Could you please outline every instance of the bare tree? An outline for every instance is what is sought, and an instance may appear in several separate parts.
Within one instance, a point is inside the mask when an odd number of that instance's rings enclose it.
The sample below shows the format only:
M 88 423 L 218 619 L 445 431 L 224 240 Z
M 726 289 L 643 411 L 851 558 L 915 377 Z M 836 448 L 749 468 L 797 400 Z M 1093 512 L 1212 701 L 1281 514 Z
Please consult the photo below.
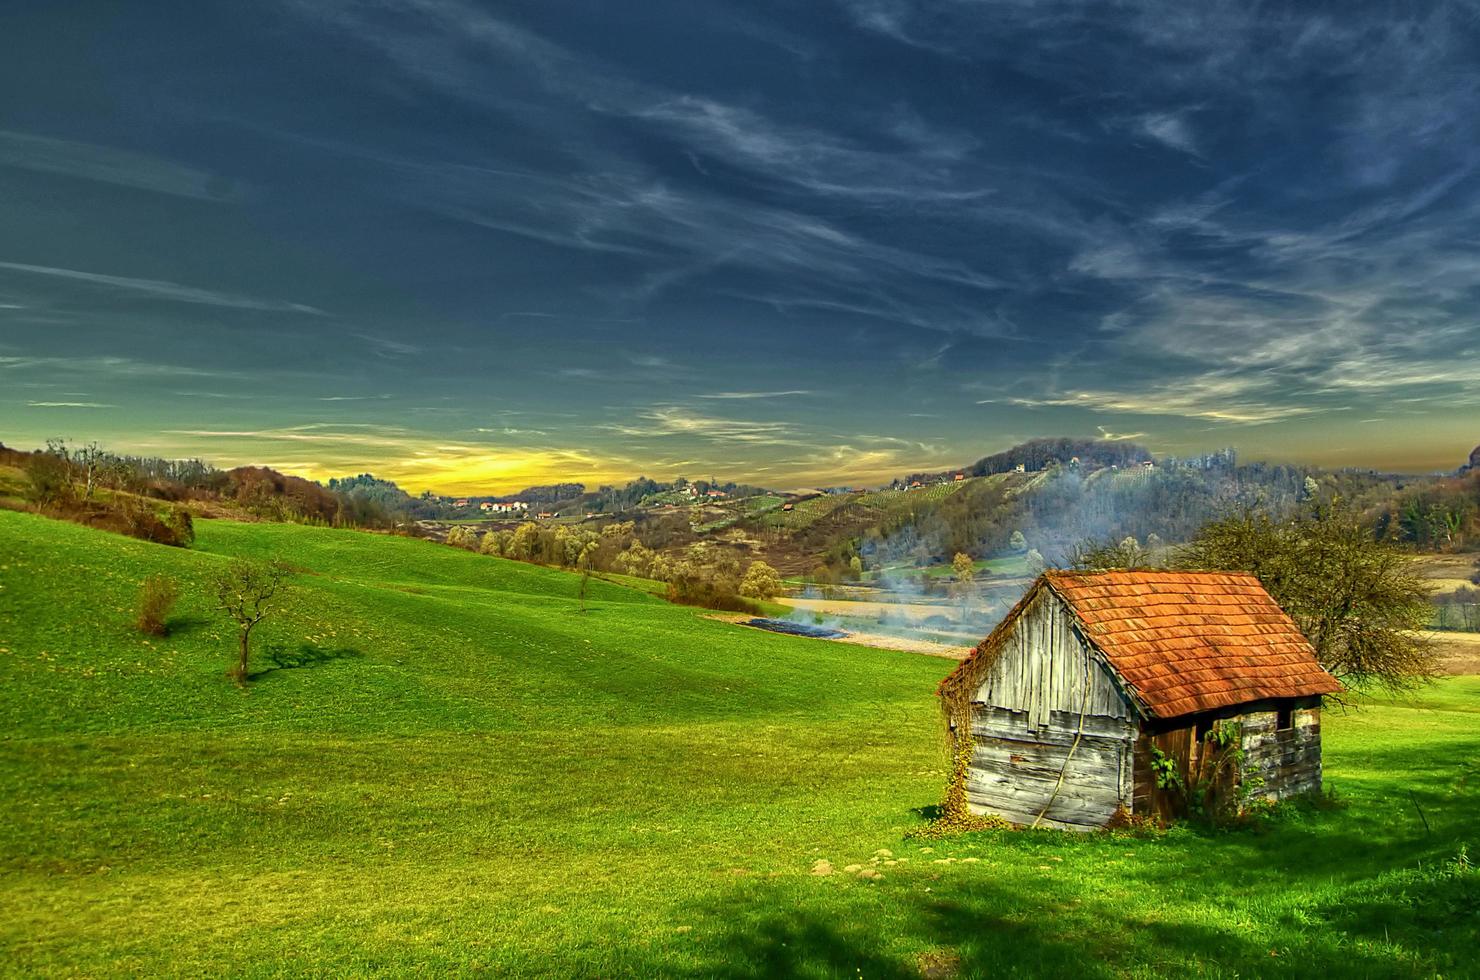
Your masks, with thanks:
M 91 500 L 100 478 L 110 464 L 112 457 L 95 440 L 72 451 L 71 459 L 83 483 L 83 500 Z
M 263 564 L 240 559 L 234 561 L 215 577 L 215 589 L 218 607 L 238 624 L 240 631 L 239 638 L 238 659 L 227 674 L 238 684 L 244 686 L 249 676 L 250 638 L 252 630 L 269 613 L 269 605 L 278 594 L 289 571 L 284 562 L 276 561 Z
M 1157 557 L 1151 549 L 1142 547 L 1134 536 L 1127 536 L 1120 541 L 1088 539 L 1076 545 L 1068 558 L 1069 568 L 1082 571 L 1101 571 L 1123 569 L 1142 569 L 1156 566 Z

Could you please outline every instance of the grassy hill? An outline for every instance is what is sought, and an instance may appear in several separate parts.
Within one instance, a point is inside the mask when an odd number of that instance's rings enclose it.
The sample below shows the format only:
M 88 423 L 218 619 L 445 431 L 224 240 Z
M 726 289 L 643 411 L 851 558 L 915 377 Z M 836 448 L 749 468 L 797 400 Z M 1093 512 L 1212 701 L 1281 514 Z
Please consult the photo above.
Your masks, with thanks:
M 171 549 L 24 514 L 0 511 L 0 842 L 0 948 L 7 973 L 97 974 L 362 972 L 910 976 L 925 968 L 1115 976 L 1179 973 L 1380 975 L 1461 974 L 1479 939 L 1476 874 L 1449 862 L 1464 842 L 1480 846 L 1480 678 L 1452 678 L 1412 701 L 1328 716 L 1327 773 L 1345 808 L 1290 812 L 1261 832 L 1204 833 L 1185 827 L 1157 836 L 991 833 L 930 845 L 901 839 L 939 795 L 942 773 L 933 685 L 951 665 L 936 659 L 741 630 L 622 586 L 594 583 L 589 613 L 577 611 L 576 577 L 414 540 L 298 526 L 200 521 L 194 550 Z M 204 577 L 232 556 L 281 557 L 297 568 L 283 613 L 260 627 L 253 685 L 244 694 L 224 679 L 232 632 L 211 610 Z M 130 627 L 138 582 L 159 571 L 185 585 L 170 637 L 146 638 Z M 857 863 L 882 874 L 873 881 L 843 870 Z

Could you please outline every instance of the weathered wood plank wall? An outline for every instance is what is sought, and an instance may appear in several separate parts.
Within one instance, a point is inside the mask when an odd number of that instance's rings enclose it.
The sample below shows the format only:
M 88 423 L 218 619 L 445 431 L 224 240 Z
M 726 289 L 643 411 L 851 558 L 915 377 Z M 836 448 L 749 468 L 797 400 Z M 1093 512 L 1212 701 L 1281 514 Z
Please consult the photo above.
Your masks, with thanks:
M 1303 794 L 1321 792 L 1322 774 L 1319 707 L 1301 707 L 1291 711 L 1292 727 L 1278 730 L 1278 711 L 1251 712 L 1242 716 L 1242 745 L 1245 755 L 1245 781 L 1256 776 L 1263 782 L 1255 790 L 1256 794 L 1275 800 Z
M 1045 590 L 1022 614 L 1013 633 L 1004 640 L 1001 654 L 973 700 L 989 705 L 1027 711 L 1033 728 L 1045 727 L 1050 711 L 1072 711 L 1077 717 L 1083 708 L 1085 714 L 1130 719 L 1136 715 L 1107 670 L 1089 657 L 1073 625 L 1072 616 L 1057 598 Z
M 972 725 L 975 747 L 967 787 L 968 801 L 976 812 L 993 812 L 1017 823 L 1031 824 L 1043 811 L 1042 825 L 1088 831 L 1105 825 L 1122 802 L 1129 806 L 1133 784 L 1132 748 L 1138 729 L 1132 709 L 1104 667 L 1090 657 L 1073 628 L 1071 617 L 1058 598 L 1044 591 L 1022 614 L 1013 633 L 1004 640 L 1001 654 L 976 694 Z

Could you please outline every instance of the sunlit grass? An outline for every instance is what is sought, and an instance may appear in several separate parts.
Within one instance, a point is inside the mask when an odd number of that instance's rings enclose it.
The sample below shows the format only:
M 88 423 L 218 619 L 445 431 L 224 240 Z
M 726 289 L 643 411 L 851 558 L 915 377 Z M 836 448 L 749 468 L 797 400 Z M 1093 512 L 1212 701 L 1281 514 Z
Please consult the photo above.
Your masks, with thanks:
M 1183 828 L 1155 837 L 1002 832 L 933 845 L 904 840 L 942 785 L 934 684 L 952 665 L 941 660 L 736 629 L 616 583 L 592 582 L 591 612 L 577 611 L 578 577 L 406 539 L 302 527 L 201 522 L 196 550 L 169 549 L 31 516 L 0 512 L 0 785 L 4 788 L 1 941 L 8 971 L 77 974 L 459 972 L 586 975 L 914 976 L 923 956 L 965 971 L 1097 976 L 1232 975 L 1464 975 L 1480 937 L 1476 881 L 1444 864 L 1465 844 L 1480 852 L 1480 678 L 1452 678 L 1409 701 L 1326 715 L 1326 773 L 1340 808 L 1290 811 L 1260 829 L 1212 833 Z M 249 694 L 225 680 L 231 629 L 212 612 L 203 580 L 232 555 L 280 556 L 299 569 L 282 615 L 264 625 Z M 155 571 L 176 575 L 185 587 L 171 637 L 147 638 L 130 628 L 137 583 Z

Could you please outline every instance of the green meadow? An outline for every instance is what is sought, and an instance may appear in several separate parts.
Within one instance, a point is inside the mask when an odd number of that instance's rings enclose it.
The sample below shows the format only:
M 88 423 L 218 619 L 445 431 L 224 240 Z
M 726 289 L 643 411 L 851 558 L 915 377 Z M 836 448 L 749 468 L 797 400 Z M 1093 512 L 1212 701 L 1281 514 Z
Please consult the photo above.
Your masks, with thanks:
M 0 510 L 0 968 L 12 975 L 352 974 L 643 975 L 861 977 L 1036 975 L 1088 977 L 1219 976 L 1471 976 L 1480 968 L 1480 795 L 1480 677 L 1449 678 L 1407 699 L 1326 713 L 1326 777 L 1334 804 L 1288 807 L 1249 828 L 1142 833 L 992 832 L 933 842 L 906 838 L 940 796 L 944 765 L 933 687 L 952 664 L 939 659 L 744 630 L 619 584 L 593 581 L 587 613 L 577 607 L 578 577 L 410 539 L 288 525 L 201 521 L 193 550 L 172 549 L 28 515 Z M 208 577 L 232 557 L 283 558 L 296 570 L 281 610 L 258 629 L 250 688 L 240 691 L 224 677 L 235 633 L 211 606 Z M 132 627 L 138 584 L 154 572 L 176 576 L 183 589 L 167 638 L 146 637 Z

